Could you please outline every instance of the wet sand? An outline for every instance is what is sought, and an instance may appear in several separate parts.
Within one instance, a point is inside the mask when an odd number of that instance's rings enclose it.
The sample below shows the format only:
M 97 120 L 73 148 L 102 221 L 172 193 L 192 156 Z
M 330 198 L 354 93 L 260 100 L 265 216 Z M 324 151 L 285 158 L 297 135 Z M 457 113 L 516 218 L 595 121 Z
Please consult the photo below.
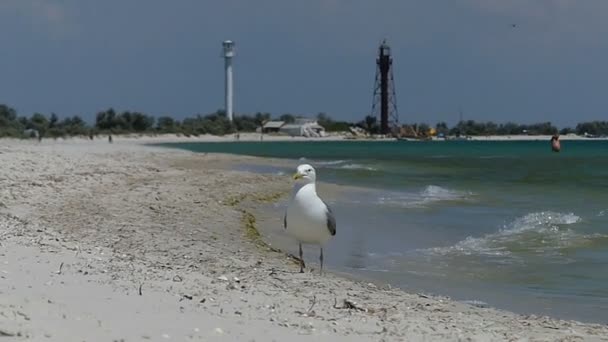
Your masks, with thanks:
M 164 142 L 168 139 L 131 139 L 115 137 L 113 145 L 102 139 L 91 141 L 81 139 L 35 142 L 0 139 L 0 329 L 0 334 L 11 340 L 86 341 L 193 340 L 262 341 L 302 341 L 311 339 L 325 341 L 447 341 L 462 340 L 487 341 L 608 341 L 608 326 L 556 320 L 547 317 L 523 316 L 504 311 L 475 307 L 445 298 L 406 293 L 386 286 L 356 281 L 329 273 L 319 276 L 315 264 L 312 272 L 299 274 L 297 265 L 283 253 L 265 245 L 255 230 L 256 220 L 252 213 L 259 204 L 285 200 L 290 187 L 289 178 L 229 170 L 232 165 L 257 159 L 249 157 L 202 154 L 145 146 L 141 142 Z

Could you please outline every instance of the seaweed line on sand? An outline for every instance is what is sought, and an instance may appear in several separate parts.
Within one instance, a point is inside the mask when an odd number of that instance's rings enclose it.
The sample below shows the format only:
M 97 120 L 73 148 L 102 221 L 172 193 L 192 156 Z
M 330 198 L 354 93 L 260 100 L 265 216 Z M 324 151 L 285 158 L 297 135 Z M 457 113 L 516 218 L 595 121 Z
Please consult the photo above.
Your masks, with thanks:
M 290 260 L 299 265 L 299 259 L 291 254 L 287 253 L 280 249 L 272 246 L 263 240 L 262 236 L 257 228 L 255 215 L 250 210 L 250 208 L 263 203 L 273 203 L 278 201 L 289 192 L 286 191 L 278 191 L 280 192 L 246 194 L 235 197 L 231 197 L 222 203 L 234 207 L 242 213 L 241 220 L 245 233 L 245 237 L 255 244 L 260 250 L 267 252 L 273 252 L 283 254 L 289 258 Z

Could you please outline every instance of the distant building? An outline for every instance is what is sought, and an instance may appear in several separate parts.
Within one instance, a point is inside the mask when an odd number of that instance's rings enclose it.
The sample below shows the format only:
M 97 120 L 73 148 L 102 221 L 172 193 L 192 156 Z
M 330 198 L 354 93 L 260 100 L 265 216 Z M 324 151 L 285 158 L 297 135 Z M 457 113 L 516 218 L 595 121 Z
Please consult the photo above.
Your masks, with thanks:
M 39 137 L 39 133 L 38 130 L 29 128 L 23 131 L 23 135 L 30 138 L 37 138 Z
M 283 125 L 284 127 L 285 122 L 283 121 L 267 121 L 262 127 L 262 132 L 266 134 L 269 133 L 279 133 L 280 130 Z
M 325 136 L 325 128 L 318 124 L 316 120 L 307 119 L 303 118 L 297 118 L 294 123 L 289 124 L 285 124 L 281 126 L 279 131 L 284 134 L 291 136 L 318 137 L 322 137 Z

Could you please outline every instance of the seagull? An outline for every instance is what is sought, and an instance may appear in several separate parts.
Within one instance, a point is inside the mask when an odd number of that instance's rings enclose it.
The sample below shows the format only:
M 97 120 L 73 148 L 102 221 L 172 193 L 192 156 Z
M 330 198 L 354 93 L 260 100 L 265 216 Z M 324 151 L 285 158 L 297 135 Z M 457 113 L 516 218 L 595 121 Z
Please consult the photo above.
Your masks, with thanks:
M 320 273 L 322 273 L 323 265 L 323 246 L 331 237 L 336 235 L 336 221 L 332 211 L 328 205 L 317 195 L 315 182 L 316 180 L 316 171 L 311 165 L 305 164 L 297 166 L 297 172 L 293 175 L 293 179 L 297 181 L 293 189 L 293 194 L 284 216 L 284 229 L 299 242 L 300 273 L 304 272 L 304 261 L 303 257 L 302 244 L 314 244 L 320 246 Z

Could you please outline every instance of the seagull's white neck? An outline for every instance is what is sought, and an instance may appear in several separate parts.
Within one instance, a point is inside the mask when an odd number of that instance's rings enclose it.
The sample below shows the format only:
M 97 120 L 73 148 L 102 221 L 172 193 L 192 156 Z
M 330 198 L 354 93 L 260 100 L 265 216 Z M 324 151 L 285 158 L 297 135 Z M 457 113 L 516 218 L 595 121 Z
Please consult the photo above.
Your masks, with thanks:
M 316 187 L 315 182 L 310 182 L 308 183 L 296 183 L 293 188 L 292 198 L 293 197 L 297 194 L 297 193 L 301 191 L 308 192 L 315 194 L 316 194 Z

